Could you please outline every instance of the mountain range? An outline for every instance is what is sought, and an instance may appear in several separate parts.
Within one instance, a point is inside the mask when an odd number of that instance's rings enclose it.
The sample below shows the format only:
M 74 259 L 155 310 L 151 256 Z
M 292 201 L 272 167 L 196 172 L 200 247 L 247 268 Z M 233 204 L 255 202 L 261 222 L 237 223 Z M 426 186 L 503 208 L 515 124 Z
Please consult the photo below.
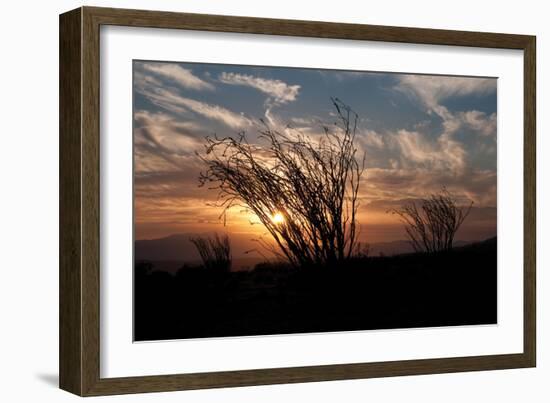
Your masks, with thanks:
M 144 240 L 136 240 L 134 246 L 134 254 L 135 260 L 148 260 L 157 263 L 156 266 L 160 266 L 169 271 L 174 267 L 179 267 L 184 263 L 188 263 L 192 264 L 200 262 L 200 257 L 195 247 L 189 239 L 198 236 L 206 236 L 210 234 L 174 234 L 163 238 Z M 250 235 L 242 234 L 232 234 L 231 238 L 233 259 L 233 267 L 236 269 L 247 267 L 251 267 L 266 259 L 260 254 L 249 251 L 256 247 Z M 384 255 L 388 256 L 414 252 L 411 244 L 406 240 L 398 240 L 394 241 L 374 243 L 369 244 L 368 255 L 375 256 Z M 461 246 L 476 242 L 477 241 L 464 241 L 460 240 L 455 242 L 455 246 Z

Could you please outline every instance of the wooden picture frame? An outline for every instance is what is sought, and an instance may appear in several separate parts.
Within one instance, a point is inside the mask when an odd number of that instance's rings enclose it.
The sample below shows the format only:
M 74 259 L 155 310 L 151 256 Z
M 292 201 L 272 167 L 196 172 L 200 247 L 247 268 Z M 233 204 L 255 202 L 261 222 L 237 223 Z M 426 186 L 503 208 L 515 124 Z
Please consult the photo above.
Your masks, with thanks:
M 534 36 L 317 22 L 101 8 L 82 7 L 60 15 L 60 346 L 60 388 L 81 396 L 103 395 L 318 381 L 532 367 L 536 364 L 535 225 L 536 175 L 535 170 L 536 48 Z M 99 256 L 100 234 L 99 190 L 100 178 L 99 115 L 100 25 L 112 25 L 293 36 L 476 47 L 524 50 L 524 257 L 523 353 L 495 355 L 282 368 L 118 378 L 101 378 L 100 373 Z

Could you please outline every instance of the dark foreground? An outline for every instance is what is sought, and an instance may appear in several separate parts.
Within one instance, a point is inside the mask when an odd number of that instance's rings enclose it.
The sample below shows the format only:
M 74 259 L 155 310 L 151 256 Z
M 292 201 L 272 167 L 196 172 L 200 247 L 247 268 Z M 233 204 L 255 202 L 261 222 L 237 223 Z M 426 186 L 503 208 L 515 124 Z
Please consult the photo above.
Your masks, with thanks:
M 497 269 L 496 238 L 484 242 L 459 248 L 444 254 L 431 256 L 416 254 L 387 257 L 368 257 L 353 259 L 344 268 L 297 270 L 281 265 L 260 264 L 253 271 L 221 273 L 209 272 L 202 267 L 181 269 L 174 275 L 156 270 L 144 261 L 135 265 L 135 341 L 171 339 L 340 331 L 487 324 L 495 324 L 497 317 Z

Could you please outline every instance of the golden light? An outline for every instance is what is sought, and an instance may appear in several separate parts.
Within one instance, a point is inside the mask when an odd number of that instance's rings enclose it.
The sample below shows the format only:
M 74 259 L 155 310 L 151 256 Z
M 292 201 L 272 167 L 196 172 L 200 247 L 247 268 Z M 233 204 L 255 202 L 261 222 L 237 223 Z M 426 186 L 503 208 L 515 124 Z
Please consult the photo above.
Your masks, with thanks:
M 280 224 L 284 223 L 285 219 L 283 215 L 281 213 L 277 212 L 272 216 L 272 220 L 274 224 Z

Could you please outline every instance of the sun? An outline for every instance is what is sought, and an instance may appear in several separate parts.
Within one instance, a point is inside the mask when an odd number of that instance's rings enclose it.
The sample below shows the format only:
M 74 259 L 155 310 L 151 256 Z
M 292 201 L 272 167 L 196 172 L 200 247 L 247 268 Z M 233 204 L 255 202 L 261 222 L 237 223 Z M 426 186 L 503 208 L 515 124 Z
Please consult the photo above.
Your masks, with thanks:
M 273 223 L 276 224 L 281 224 L 285 222 L 285 219 L 283 215 L 279 212 L 278 212 L 274 214 L 273 213 L 272 219 L 271 217 Z

